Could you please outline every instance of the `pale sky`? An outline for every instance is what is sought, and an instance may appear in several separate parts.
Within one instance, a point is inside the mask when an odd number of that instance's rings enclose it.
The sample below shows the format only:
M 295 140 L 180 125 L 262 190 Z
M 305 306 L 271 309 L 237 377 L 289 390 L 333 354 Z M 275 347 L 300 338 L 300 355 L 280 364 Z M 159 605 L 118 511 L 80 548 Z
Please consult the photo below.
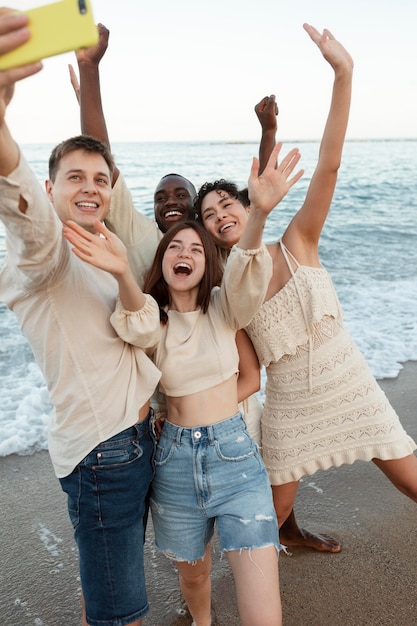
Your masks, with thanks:
M 101 80 L 104 105 L 111 142 L 122 141 L 259 140 L 259 124 L 252 108 L 264 95 L 275 93 L 279 107 L 279 136 L 284 139 L 320 139 L 329 106 L 333 72 L 301 25 L 307 21 L 321 31 L 326 26 L 351 54 L 355 63 L 353 100 L 347 138 L 417 138 L 417 0 L 352 0 L 345 2 L 334 0 L 247 0 L 175 0 L 91 0 L 95 21 L 104 23 L 110 30 L 110 44 L 101 66 Z M 14 136 L 20 143 L 54 143 L 79 132 L 78 107 L 69 82 L 67 64 L 75 62 L 75 55 L 71 53 L 46 60 L 41 73 L 18 84 L 14 100 L 8 112 L 8 121 Z M 9 0 L 3 4 L 24 10 L 48 2 L 40 0 Z

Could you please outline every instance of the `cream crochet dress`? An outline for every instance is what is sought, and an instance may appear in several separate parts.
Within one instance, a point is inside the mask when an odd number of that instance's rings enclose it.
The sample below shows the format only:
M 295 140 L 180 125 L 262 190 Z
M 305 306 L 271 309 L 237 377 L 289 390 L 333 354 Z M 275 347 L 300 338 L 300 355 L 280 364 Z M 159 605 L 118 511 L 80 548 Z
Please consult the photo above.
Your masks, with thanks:
M 272 484 L 277 485 L 298 480 L 304 475 L 311 475 L 317 470 L 361 460 L 402 458 L 412 453 L 417 444 L 403 430 L 397 415 L 373 376 L 364 358 L 343 325 L 341 308 L 330 277 L 325 269 L 300 265 L 280 241 L 283 253 L 292 275 L 286 285 L 263 305 L 246 329 L 253 343 L 261 364 L 266 367 L 267 381 L 265 389 L 266 399 L 262 419 L 262 455 Z M 289 261 L 289 254 L 297 266 L 295 273 Z

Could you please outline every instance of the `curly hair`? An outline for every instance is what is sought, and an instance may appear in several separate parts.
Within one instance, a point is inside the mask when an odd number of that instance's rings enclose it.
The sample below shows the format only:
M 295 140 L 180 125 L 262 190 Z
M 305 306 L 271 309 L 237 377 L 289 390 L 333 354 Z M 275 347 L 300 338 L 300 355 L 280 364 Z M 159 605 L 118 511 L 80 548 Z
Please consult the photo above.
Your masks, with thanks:
M 236 199 L 240 199 L 239 191 L 237 185 L 232 182 L 225 179 L 220 179 L 213 182 L 205 182 L 200 188 L 195 199 L 194 203 L 194 207 L 196 212 L 197 220 L 202 221 L 201 210 L 202 201 L 206 195 L 212 191 L 223 191 L 227 192 L 230 196 Z

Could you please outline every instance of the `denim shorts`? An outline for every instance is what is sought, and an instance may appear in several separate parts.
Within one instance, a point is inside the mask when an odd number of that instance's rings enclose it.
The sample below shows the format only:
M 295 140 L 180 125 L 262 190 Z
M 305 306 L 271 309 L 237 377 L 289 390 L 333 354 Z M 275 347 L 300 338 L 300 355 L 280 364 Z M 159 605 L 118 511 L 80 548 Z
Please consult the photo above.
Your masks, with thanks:
M 157 447 L 155 457 L 155 475 L 151 491 L 151 510 L 157 548 L 176 561 L 195 562 L 203 557 L 216 525 L 222 552 L 227 551 L 259 548 L 274 544 L 279 550 L 278 528 L 269 479 L 257 446 L 248 434 L 243 417 L 239 413 L 227 419 L 209 426 L 189 428 L 179 427 L 166 420 Z
M 90 626 L 124 626 L 144 616 L 149 610 L 146 592 L 144 569 L 144 539 L 148 508 L 149 487 L 153 476 L 153 463 L 154 441 L 149 430 L 149 417 L 100 444 L 83 459 L 69 476 L 60 479 L 61 487 L 68 497 L 68 508 L 79 553 L 81 584 L 85 602 L 87 621 Z

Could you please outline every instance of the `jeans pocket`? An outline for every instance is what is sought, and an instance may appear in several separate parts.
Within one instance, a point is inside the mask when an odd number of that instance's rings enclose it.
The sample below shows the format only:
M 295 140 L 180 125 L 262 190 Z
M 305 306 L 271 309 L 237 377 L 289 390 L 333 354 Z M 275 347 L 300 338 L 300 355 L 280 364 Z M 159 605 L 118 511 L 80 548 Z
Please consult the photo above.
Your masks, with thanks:
M 127 444 L 124 443 L 118 447 L 104 448 L 97 451 L 95 462 L 90 466 L 95 470 L 102 470 L 113 469 L 130 464 L 143 457 L 146 449 L 149 449 L 149 457 L 151 460 L 153 448 L 153 443 L 150 437 L 146 437 L 147 442 L 143 436 L 140 443 L 136 441 L 132 441 Z
M 173 456 L 177 447 L 176 442 L 165 439 L 161 437 L 160 441 L 157 443 L 154 460 L 155 466 L 159 467 L 165 465 Z
M 256 445 L 244 430 L 232 433 L 230 433 L 215 442 L 217 454 L 222 461 L 237 462 L 245 460 L 252 457 L 256 454 Z
M 62 489 L 67 495 L 67 506 L 70 519 L 74 530 L 75 530 L 79 523 L 80 517 L 81 480 L 81 475 L 79 470 L 77 467 L 69 476 L 59 479 Z

